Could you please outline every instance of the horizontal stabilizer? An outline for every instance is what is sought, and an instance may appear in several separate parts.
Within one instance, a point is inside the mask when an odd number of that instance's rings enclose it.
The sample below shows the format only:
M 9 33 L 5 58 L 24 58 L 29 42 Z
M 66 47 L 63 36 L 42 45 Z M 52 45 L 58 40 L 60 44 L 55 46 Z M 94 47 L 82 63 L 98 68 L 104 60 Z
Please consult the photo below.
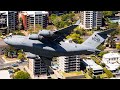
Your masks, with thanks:
M 89 37 L 86 41 L 82 43 L 82 45 L 87 46 L 93 48 L 94 48 L 98 47 L 101 43 L 105 41 L 105 40 L 108 36 L 108 34 L 110 34 L 113 30 L 114 32 L 114 29 L 110 29 L 106 31 L 97 32 L 99 31 L 93 33 L 93 35 Z

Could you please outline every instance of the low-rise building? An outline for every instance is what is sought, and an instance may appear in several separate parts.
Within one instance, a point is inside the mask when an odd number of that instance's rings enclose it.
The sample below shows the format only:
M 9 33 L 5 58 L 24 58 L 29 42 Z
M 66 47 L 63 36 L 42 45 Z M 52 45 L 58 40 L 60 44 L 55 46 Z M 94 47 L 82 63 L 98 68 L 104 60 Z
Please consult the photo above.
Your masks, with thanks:
M 103 68 L 99 65 L 95 63 L 92 59 L 83 59 L 81 62 L 84 66 L 86 70 L 88 70 L 92 68 L 94 76 L 95 75 L 102 74 L 103 72 Z
M 120 63 L 120 54 L 119 53 L 109 52 L 111 53 L 104 54 L 102 60 L 103 63 L 108 64 Z
M 102 60 L 102 62 L 106 64 L 106 68 L 111 71 L 114 72 L 116 72 L 118 68 L 120 65 L 120 54 L 119 53 L 109 52 L 111 53 L 104 54 Z

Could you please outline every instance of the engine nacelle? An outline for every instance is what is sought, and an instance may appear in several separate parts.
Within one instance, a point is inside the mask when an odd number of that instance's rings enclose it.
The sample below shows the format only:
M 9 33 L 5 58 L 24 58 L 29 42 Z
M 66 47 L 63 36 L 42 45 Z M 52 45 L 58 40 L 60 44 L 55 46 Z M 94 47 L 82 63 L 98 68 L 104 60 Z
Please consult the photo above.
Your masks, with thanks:
M 46 30 L 41 30 L 40 32 L 39 30 L 39 35 L 45 37 L 51 37 L 54 33 L 54 31 Z
M 38 58 L 38 56 L 34 54 L 30 53 L 25 53 L 27 54 L 26 57 L 32 59 Z
M 30 36 L 29 34 L 29 39 L 36 40 L 40 40 L 44 38 L 43 36 L 36 34 L 31 34 Z

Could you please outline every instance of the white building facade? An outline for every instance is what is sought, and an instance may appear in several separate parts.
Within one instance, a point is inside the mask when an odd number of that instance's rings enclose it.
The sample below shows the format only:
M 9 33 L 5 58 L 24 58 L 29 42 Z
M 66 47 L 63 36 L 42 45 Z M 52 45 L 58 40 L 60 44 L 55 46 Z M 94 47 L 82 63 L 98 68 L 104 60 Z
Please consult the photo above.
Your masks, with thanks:
M 106 67 L 107 69 L 113 71 L 111 72 L 116 72 L 118 68 L 120 65 L 120 54 L 119 53 L 115 53 L 111 52 L 110 53 L 104 54 L 102 60 L 102 62 L 106 64 Z
M 62 56 L 58 57 L 59 70 L 63 72 L 69 72 L 76 71 L 80 71 L 80 56 L 78 55 L 74 55 L 76 56 Z
M 81 11 L 81 27 L 85 29 L 91 29 L 95 28 L 103 26 L 102 25 L 102 12 L 100 11 Z
M 99 65 L 95 63 L 92 59 L 84 59 L 80 62 L 83 63 L 86 68 L 86 70 L 88 70 L 92 68 L 94 76 L 95 75 L 102 74 L 103 72 L 103 68 Z
M 27 69 L 28 72 L 32 78 L 39 77 L 42 75 L 45 75 L 45 77 L 47 73 L 47 69 L 44 63 L 41 59 L 29 59 Z
M 110 53 L 104 54 L 102 60 L 103 62 L 108 64 L 112 64 L 118 62 L 116 63 L 120 63 L 120 54 L 119 53 L 115 53 L 111 52 Z

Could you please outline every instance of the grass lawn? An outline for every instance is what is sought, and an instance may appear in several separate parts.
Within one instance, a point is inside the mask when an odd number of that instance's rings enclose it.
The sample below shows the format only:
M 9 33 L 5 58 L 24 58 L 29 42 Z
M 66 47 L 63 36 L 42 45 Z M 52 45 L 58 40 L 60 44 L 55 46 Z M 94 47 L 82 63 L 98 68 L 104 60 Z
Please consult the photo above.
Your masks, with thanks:
M 83 75 L 85 74 L 81 71 L 74 71 L 76 72 L 71 72 L 67 73 L 63 72 L 62 73 L 64 77 L 68 77 L 75 76 Z

